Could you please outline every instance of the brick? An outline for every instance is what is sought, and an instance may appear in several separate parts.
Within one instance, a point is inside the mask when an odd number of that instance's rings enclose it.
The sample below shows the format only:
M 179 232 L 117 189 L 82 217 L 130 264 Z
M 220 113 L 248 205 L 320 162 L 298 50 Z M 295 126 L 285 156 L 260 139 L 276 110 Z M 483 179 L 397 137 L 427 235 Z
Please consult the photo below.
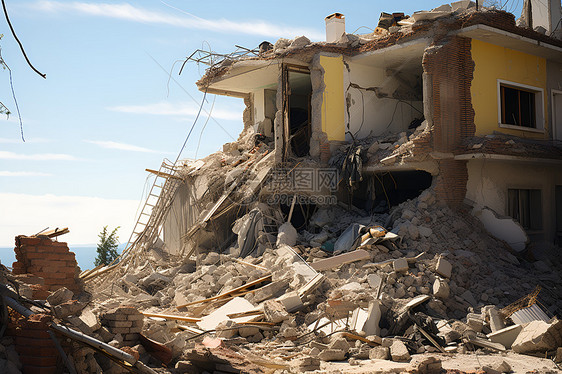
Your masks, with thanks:
M 50 366 L 44 367 L 29 365 L 23 365 L 21 370 L 23 374 L 53 374 L 57 373 L 57 366 Z
M 145 317 L 141 314 L 140 313 L 138 314 L 131 314 L 127 315 L 127 320 L 132 321 L 143 321 Z
M 15 340 L 16 344 L 22 346 L 47 347 L 54 347 L 54 342 L 50 339 L 43 339 L 17 336 Z
M 131 321 L 118 321 L 110 320 L 105 323 L 105 325 L 110 327 L 113 328 L 129 328 L 133 326 L 133 322 Z
M 58 356 L 45 356 L 40 357 L 34 356 L 20 355 L 20 362 L 24 365 L 41 367 L 56 366 L 57 364 Z

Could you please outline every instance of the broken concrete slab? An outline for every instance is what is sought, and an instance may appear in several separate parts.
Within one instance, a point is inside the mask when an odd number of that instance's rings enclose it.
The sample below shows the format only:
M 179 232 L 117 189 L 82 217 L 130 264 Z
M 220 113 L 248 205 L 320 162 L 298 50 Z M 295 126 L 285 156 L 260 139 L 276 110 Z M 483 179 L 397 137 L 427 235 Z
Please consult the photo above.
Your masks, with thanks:
M 500 315 L 498 310 L 494 307 L 488 309 L 488 313 L 487 311 L 489 322 L 490 327 L 493 333 L 494 332 L 504 329 L 505 325 L 503 319 Z
M 516 324 L 493 332 L 487 335 L 488 339 L 489 339 L 493 342 L 501 344 L 507 348 L 510 349 L 520 333 L 523 328 L 523 325 Z
M 437 262 L 435 271 L 442 276 L 446 278 L 450 278 L 451 277 L 452 269 L 452 265 L 446 260 L 442 257 L 439 257 L 438 261 Z
M 379 346 L 370 349 L 369 354 L 369 358 L 372 359 L 388 360 L 390 356 L 390 351 L 389 347 Z
M 246 312 L 254 309 L 253 304 L 246 300 L 240 297 L 236 297 L 227 303 L 201 319 L 201 321 L 197 322 L 198 327 L 204 330 L 214 330 L 221 322 L 229 320 L 227 315 L 237 313 Z M 248 316 L 246 317 L 241 317 L 232 319 L 237 322 L 248 322 L 255 318 L 255 316 Z
M 289 315 L 286 309 L 283 304 L 279 301 L 273 300 L 268 300 L 264 302 L 263 308 L 265 317 L 268 322 L 279 323 L 285 320 L 289 319 Z
M 433 295 L 438 298 L 443 299 L 447 299 L 450 295 L 450 289 L 446 281 L 440 279 L 436 279 L 433 284 Z
M 405 345 L 402 341 L 395 339 L 390 347 L 390 354 L 393 361 L 402 362 L 409 361 L 410 359 L 410 355 Z
M 318 358 L 322 361 L 341 361 L 345 360 L 345 358 L 346 352 L 340 349 L 328 349 L 321 351 L 318 356 Z
M 74 295 L 74 293 L 70 290 L 65 287 L 62 287 L 57 290 L 47 297 L 47 302 L 52 306 L 54 306 L 59 305 L 68 301 L 72 299 Z
M 320 260 L 312 263 L 311 265 L 314 270 L 318 271 L 322 271 L 329 270 L 348 263 L 370 259 L 370 253 L 361 249 L 359 249 L 354 251 L 342 254 L 325 259 Z
M 408 270 L 409 268 L 409 266 L 407 260 L 404 258 L 400 258 L 393 261 L 393 267 L 394 271 L 399 272 L 404 272 Z
M 521 225 L 511 217 L 501 216 L 488 207 L 475 207 L 471 213 L 480 220 L 488 232 L 497 238 L 506 242 L 515 251 L 520 252 L 525 249 L 529 239 L 525 231 Z
M 511 346 L 514 352 L 521 353 L 543 352 L 556 349 L 562 342 L 561 332 L 562 328 L 562 321 L 556 319 L 553 323 L 549 323 L 542 321 L 533 321 L 525 325 Z

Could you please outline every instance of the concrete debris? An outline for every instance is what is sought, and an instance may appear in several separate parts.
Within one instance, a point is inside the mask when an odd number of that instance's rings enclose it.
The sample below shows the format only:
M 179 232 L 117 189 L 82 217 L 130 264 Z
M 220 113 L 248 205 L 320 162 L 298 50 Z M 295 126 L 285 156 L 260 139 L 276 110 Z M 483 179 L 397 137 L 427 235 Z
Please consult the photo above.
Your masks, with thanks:
M 444 82 L 434 66 L 450 66 L 434 57 L 444 53 L 470 56 L 470 39 L 485 32 L 473 26 L 499 24 L 506 28 L 502 41 L 516 34 L 505 12 L 486 8 L 476 10 L 471 1 L 463 0 L 411 15 L 382 13 L 377 28 L 365 36 L 345 33 L 343 14 L 333 13 L 338 25 L 337 39 L 313 44 L 306 36 L 261 43 L 260 49 L 238 59 L 229 57 L 210 67 L 198 85 L 245 98 L 244 129 L 237 140 L 199 161 L 182 161 L 155 174 L 165 179 L 158 205 L 153 207 L 152 219 L 118 264 L 81 272 L 67 246 L 46 236 L 17 237 L 13 274 L 1 266 L 0 283 L 7 286 L 3 295 L 32 305 L 34 315 L 19 317 L 10 312 L 5 336 L 0 339 L 0 373 L 47 372 L 62 361 L 48 331 L 54 320 L 118 349 L 129 360 L 146 366 L 145 372 L 207 373 L 369 372 L 441 373 L 477 356 L 476 363 L 466 370 L 496 373 L 516 371 L 515 353 L 541 355 L 562 362 L 562 322 L 548 317 L 562 310 L 560 260 L 529 249 L 529 236 L 519 222 L 468 200 L 467 190 L 476 173 L 483 175 L 478 157 L 506 156 L 513 163 L 522 156 L 520 141 L 493 134 L 467 140 L 456 149 L 444 143 L 455 140 L 446 131 L 449 122 L 474 127 L 474 110 L 467 104 L 468 112 L 433 110 L 429 93 L 456 91 L 457 81 Z M 123 369 L 95 349 L 64 341 L 61 346 L 79 372 L 121 373 Z M 345 95 L 336 97 L 324 78 L 334 66 L 343 74 Z M 445 75 L 472 77 L 475 63 L 467 58 Z M 333 119 L 319 98 L 347 104 L 347 112 Z M 268 90 L 231 87 L 230 77 L 243 82 L 246 74 Z M 397 117 L 384 111 L 389 105 L 371 108 L 364 103 L 395 99 Z M 385 129 L 366 129 L 375 116 L 393 118 Z M 406 61 L 403 69 L 390 68 L 379 49 L 392 45 L 387 61 Z M 334 187 L 321 185 L 320 171 L 335 171 Z M 488 152 L 493 140 L 519 155 Z M 523 211 L 525 189 L 515 198 L 509 188 L 511 204 Z M 381 84 L 359 85 L 362 74 L 381 80 Z M 536 49 L 545 49 L 551 36 L 541 35 Z M 335 135 L 328 133 L 344 121 L 349 129 Z M 539 296 L 531 293 L 537 283 L 548 289 Z M 435 102 L 459 102 L 461 97 L 442 97 Z M 279 96 L 289 87 L 299 99 Z M 288 74 L 284 76 L 274 69 L 287 63 Z M 538 36 L 530 30 L 518 30 L 526 37 Z M 360 101 L 363 111 L 350 110 Z M 423 43 L 417 43 L 416 34 L 424 35 Z M 534 357 L 543 366 L 551 361 Z M 483 177 L 481 189 L 491 182 Z M 457 74 L 457 66 L 470 69 Z M 448 34 L 460 28 L 461 36 Z M 442 182 L 451 177 L 455 186 Z M 361 74 L 351 68 L 361 64 Z M 472 153 L 458 153 L 463 146 Z M 549 47 L 548 57 L 558 52 Z M 302 189 L 304 182 L 315 184 Z

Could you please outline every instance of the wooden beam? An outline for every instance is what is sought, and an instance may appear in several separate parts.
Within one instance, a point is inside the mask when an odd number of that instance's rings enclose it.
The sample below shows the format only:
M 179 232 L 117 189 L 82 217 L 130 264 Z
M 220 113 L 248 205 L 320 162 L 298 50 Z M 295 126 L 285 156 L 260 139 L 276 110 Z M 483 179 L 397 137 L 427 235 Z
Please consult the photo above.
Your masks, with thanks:
M 266 276 L 241 286 L 229 291 L 223 293 L 210 298 L 204 299 L 177 306 L 176 308 L 178 309 L 189 306 L 194 305 L 205 302 L 216 300 L 222 298 L 227 297 L 234 293 L 237 293 L 247 288 L 269 280 L 271 280 L 272 275 L 270 274 Z
M 167 178 L 171 178 L 180 180 L 184 180 L 181 177 L 177 176 L 167 173 L 150 169 L 147 168 L 146 171 L 154 174 L 161 177 Z
M 154 317 L 167 319 L 176 320 L 195 323 L 201 321 L 201 318 L 196 318 L 192 317 L 175 315 L 163 314 L 154 313 L 142 312 L 142 314 L 146 317 Z
M 69 233 L 69 231 L 68 227 L 64 227 L 66 228 L 58 229 L 60 228 L 56 228 L 53 230 L 48 230 L 37 235 L 39 236 L 46 236 L 50 238 L 53 238 L 64 234 Z

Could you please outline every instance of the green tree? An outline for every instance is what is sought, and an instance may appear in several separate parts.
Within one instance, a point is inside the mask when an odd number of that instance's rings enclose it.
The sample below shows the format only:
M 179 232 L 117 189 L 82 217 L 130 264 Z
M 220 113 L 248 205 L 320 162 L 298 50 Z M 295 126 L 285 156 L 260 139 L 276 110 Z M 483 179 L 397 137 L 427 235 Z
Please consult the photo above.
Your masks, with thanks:
M 119 243 L 118 239 L 117 230 L 121 227 L 119 226 L 117 227 L 110 232 L 109 233 L 108 226 L 105 226 L 98 236 L 100 238 L 100 242 L 97 246 L 97 256 L 94 263 L 95 266 L 104 265 L 108 265 L 119 256 L 117 249 Z

